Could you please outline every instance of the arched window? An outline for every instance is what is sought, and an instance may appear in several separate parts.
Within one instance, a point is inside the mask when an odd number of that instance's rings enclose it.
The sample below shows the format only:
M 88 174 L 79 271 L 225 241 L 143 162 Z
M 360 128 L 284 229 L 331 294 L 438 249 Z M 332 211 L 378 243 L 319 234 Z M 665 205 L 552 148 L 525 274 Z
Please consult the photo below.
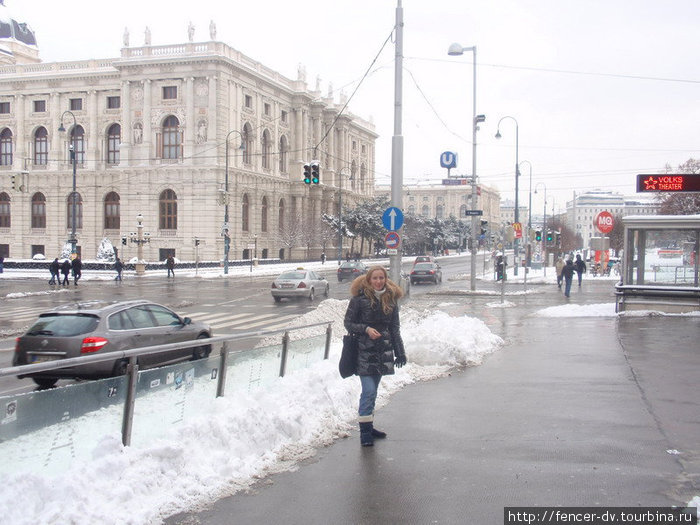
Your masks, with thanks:
M 164 120 L 162 128 L 162 135 L 161 140 L 162 146 L 161 159 L 176 160 L 181 157 L 182 146 L 181 135 L 179 128 L 179 121 L 175 116 L 171 115 Z
M 120 229 L 120 196 L 115 192 L 110 192 L 105 196 L 104 203 L 104 228 L 116 230 Z
M 462 218 L 466 217 L 466 212 L 467 208 L 466 205 L 462 204 L 460 207 L 459 213 L 459 217 Z
M 82 196 L 77 192 L 75 193 L 76 205 L 76 221 L 75 225 L 76 229 L 82 229 L 82 220 L 83 216 L 82 209 Z M 71 230 L 73 226 L 73 197 L 71 193 L 66 199 L 67 211 L 66 218 L 67 216 L 67 222 L 66 227 Z
M 0 192 L 0 228 L 11 228 L 11 217 L 10 196 L 5 192 Z
M 45 196 L 41 193 L 36 193 L 32 196 L 31 219 L 32 228 L 42 229 L 46 228 L 46 201 Z
M 439 220 L 440 219 L 444 218 L 444 206 L 440 205 L 438 205 L 436 209 L 436 216 Z
M 410 205 L 408 208 L 408 214 L 413 215 L 415 215 L 415 207 L 414 205 Z
M 252 164 L 252 157 L 254 146 L 254 141 L 252 129 L 251 125 L 249 123 L 245 123 L 243 130 L 243 142 L 245 146 L 243 152 L 243 164 Z
M 71 131 L 71 140 L 74 148 L 75 154 L 76 164 L 85 164 L 85 149 L 84 130 L 82 126 L 78 125 L 73 127 Z
M 279 169 L 280 173 L 287 173 L 288 169 L 288 158 L 289 146 L 288 142 L 287 137 L 283 135 L 280 139 L 279 144 Z
M 267 197 L 263 197 L 261 205 L 261 232 L 268 232 L 268 202 Z
M 241 219 L 242 217 L 242 231 L 249 231 L 249 199 L 247 194 L 244 194 L 242 200 Z
M 46 128 L 40 127 L 35 131 L 34 138 L 34 165 L 46 165 L 48 158 L 48 134 Z
M 271 169 L 271 160 L 272 144 L 269 131 L 267 129 L 263 131 L 262 138 L 262 168 L 267 169 Z
M 424 217 L 428 217 L 430 214 L 429 206 L 427 205 L 423 205 L 421 211 L 421 215 Z
M 164 230 L 177 230 L 177 197 L 174 191 L 170 189 L 166 189 L 160 194 L 159 201 L 159 229 Z
M 284 230 L 285 224 L 285 219 L 284 221 L 285 213 L 285 203 L 284 199 L 280 199 L 278 207 L 278 230 L 280 231 Z
M 121 126 L 119 124 L 114 124 L 108 129 L 107 136 L 107 164 L 115 165 L 120 163 Z
M 9 128 L 5 128 L 0 135 L 0 165 L 7 166 L 11 166 L 13 162 L 13 148 L 12 133 Z

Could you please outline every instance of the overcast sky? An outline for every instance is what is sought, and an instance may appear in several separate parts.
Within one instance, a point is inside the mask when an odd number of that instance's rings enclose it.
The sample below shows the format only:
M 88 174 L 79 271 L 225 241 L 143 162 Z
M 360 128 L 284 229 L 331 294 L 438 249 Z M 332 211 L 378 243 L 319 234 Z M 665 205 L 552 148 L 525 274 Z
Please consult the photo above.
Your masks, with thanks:
M 700 76 L 698 72 L 700 3 L 694 0 L 538 0 L 403 0 L 405 25 L 403 134 L 405 138 L 404 183 L 443 179 L 447 172 L 438 165 L 441 151 L 458 152 L 459 168 L 451 173 L 471 174 L 472 53 L 450 58 L 446 53 L 451 42 L 477 47 L 477 112 L 488 118 L 478 135 L 477 172 L 481 183 L 499 188 L 504 198 L 514 198 L 515 126 L 509 118 L 501 123 L 501 140 L 494 137 L 500 117 L 509 115 L 519 123 L 519 159 L 532 164 L 532 188 L 543 182 L 558 209 L 577 191 L 598 187 L 634 196 L 634 176 L 638 173 L 654 173 L 700 155 Z M 194 41 L 209 41 L 209 20 L 215 19 L 218 39 L 290 78 L 296 78 L 298 63 L 305 64 L 310 88 L 320 75 L 324 95 L 330 82 L 350 95 L 378 53 L 378 60 L 350 103 L 351 112 L 375 122 L 379 136 L 376 155 L 377 183 L 390 183 L 394 95 L 393 40 L 380 49 L 393 30 L 397 0 L 270 0 L 265 2 L 205 0 L 124 0 L 107 5 L 93 0 L 31 0 L 4 0 L 13 15 L 35 29 L 43 61 L 58 61 L 119 56 L 125 26 L 129 28 L 132 46 L 142 46 L 144 27 L 150 27 L 153 45 L 186 42 L 189 21 L 196 27 Z M 531 170 L 526 162 L 521 166 L 520 201 L 527 204 Z M 533 194 L 533 209 L 540 213 L 543 193 L 541 184 L 537 195 Z

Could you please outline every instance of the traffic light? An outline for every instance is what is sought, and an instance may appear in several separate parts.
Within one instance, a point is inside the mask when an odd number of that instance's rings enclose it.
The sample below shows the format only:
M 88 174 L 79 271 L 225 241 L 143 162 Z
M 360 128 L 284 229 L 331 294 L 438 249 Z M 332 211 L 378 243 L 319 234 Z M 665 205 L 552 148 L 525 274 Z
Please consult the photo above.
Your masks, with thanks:
M 195 237 L 194 243 L 195 241 L 195 246 L 199 246 L 200 244 L 200 239 L 196 238 Z
M 553 232 L 550 230 L 548 230 L 546 234 L 546 242 L 548 243 L 552 243 L 553 239 Z
M 19 191 L 20 186 L 19 177 L 18 175 L 12 173 L 11 177 L 11 181 L 12 189 L 15 191 Z
M 318 161 L 313 161 L 311 164 L 311 181 L 315 184 L 319 184 L 320 180 L 320 165 Z
M 311 182 L 311 165 L 307 163 L 308 164 L 305 164 L 303 168 L 304 170 L 304 183 L 306 184 L 310 184 Z
M 124 246 L 128 245 L 127 244 L 127 239 L 126 237 L 122 237 L 121 240 L 121 244 Z
M 481 227 L 480 228 L 480 234 L 481 236 L 485 236 L 487 232 L 487 227 L 488 221 L 484 220 L 480 220 Z
M 560 247 L 561 247 L 561 232 L 558 231 L 555 233 L 556 237 L 556 245 Z
M 535 233 L 535 240 L 539 242 L 542 240 L 542 233 L 540 230 L 536 230 Z

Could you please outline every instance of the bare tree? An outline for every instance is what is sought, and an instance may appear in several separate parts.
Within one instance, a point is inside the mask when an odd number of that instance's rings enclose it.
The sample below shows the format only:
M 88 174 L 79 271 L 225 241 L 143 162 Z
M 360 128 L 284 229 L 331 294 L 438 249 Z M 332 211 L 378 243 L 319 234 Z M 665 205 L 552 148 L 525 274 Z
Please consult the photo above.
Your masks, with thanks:
M 302 214 L 296 213 L 285 224 L 279 231 L 278 234 L 279 241 L 288 248 L 288 258 L 291 259 L 292 250 L 293 248 L 301 245 L 303 241 L 302 236 L 304 225 L 301 215 Z
M 658 196 L 660 203 L 659 215 L 690 215 L 700 213 L 700 194 L 696 193 L 663 193 Z M 668 163 L 665 168 L 666 173 L 673 173 L 696 174 L 700 174 L 700 160 L 691 158 L 683 164 L 679 165 L 677 171 L 674 171 Z

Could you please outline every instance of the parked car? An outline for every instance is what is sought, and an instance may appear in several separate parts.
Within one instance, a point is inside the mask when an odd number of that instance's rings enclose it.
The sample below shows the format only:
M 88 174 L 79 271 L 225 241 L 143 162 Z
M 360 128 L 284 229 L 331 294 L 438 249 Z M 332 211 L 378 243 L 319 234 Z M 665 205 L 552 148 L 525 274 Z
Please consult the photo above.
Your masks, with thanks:
M 327 298 L 329 294 L 329 284 L 323 275 L 318 274 L 311 270 L 307 270 L 303 268 L 298 268 L 295 270 L 284 272 L 277 277 L 272 283 L 271 292 L 275 302 L 280 302 L 282 298 L 292 298 L 305 297 L 310 300 L 314 300 L 316 293 L 322 293 Z
M 418 262 L 413 267 L 410 274 L 410 281 L 412 285 L 419 282 L 432 282 L 435 284 L 442 282 L 442 273 L 439 265 L 433 262 Z
M 414 266 L 418 263 L 425 262 L 432 263 L 436 263 L 434 257 L 425 255 L 423 256 L 417 256 L 415 260 L 414 261 Z
M 213 330 L 202 322 L 194 322 L 188 317 L 182 317 L 164 306 L 144 300 L 130 301 L 93 301 L 61 306 L 41 315 L 25 334 L 17 338 L 13 360 L 13 366 L 44 362 L 100 353 L 101 354 L 149 346 L 210 338 Z M 59 378 L 88 379 L 122 375 L 126 373 L 127 359 L 106 361 L 22 375 L 18 377 L 30 377 L 42 388 L 52 388 Z M 137 357 L 140 368 L 150 368 L 190 359 L 206 358 L 211 352 L 210 344 Z
M 342 263 L 338 268 L 337 273 L 338 281 L 341 282 L 345 279 L 353 279 L 361 275 L 366 273 L 368 268 L 364 263 L 357 261 L 348 261 Z

